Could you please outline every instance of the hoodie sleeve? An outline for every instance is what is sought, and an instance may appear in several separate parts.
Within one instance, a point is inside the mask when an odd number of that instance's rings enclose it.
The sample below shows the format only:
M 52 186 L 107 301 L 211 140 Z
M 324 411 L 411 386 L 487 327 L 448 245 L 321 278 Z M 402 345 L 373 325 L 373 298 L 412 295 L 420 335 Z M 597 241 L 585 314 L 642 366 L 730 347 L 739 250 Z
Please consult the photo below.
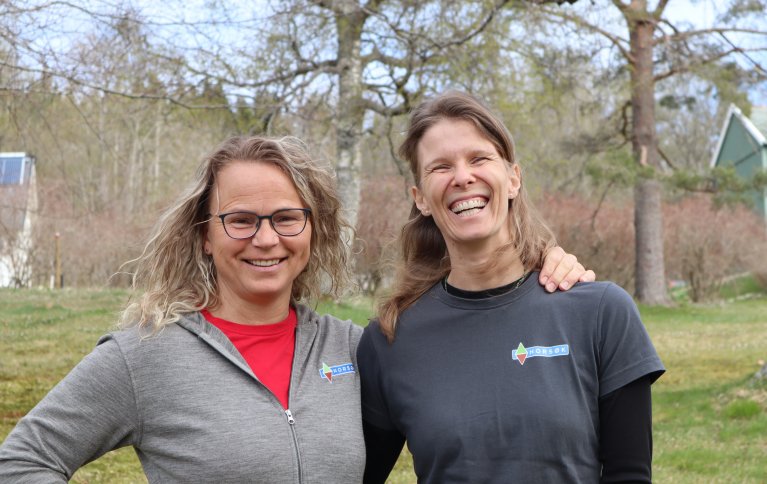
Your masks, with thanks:
M 0 446 L 0 481 L 4 483 L 17 483 L 67 482 L 78 468 L 111 450 L 136 443 L 138 432 L 138 412 L 129 370 L 119 346 L 112 336 L 105 336 L 99 343 L 92 353 L 88 355 L 25 416 L 19 422 Z

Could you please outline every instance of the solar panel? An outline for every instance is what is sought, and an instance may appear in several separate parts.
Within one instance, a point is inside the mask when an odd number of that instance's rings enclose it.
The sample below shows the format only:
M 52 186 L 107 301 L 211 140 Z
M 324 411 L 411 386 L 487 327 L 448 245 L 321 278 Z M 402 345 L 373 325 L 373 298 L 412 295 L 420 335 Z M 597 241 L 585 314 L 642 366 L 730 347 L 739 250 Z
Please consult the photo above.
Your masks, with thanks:
M 22 175 L 24 166 L 24 156 L 4 157 L 0 158 L 0 185 L 22 184 L 23 179 Z

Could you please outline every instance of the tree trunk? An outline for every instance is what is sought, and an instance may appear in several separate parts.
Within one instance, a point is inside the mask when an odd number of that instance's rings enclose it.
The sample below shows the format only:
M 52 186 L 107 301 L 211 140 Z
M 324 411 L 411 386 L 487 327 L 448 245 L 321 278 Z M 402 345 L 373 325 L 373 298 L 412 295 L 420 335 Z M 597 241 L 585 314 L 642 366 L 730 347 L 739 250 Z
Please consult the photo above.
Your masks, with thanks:
M 635 292 L 638 300 L 647 304 L 668 304 L 669 300 L 665 282 L 665 272 L 663 248 L 663 229 L 661 205 L 662 195 L 662 187 L 659 181 L 652 179 L 641 178 L 636 181 L 634 192 L 635 204 L 634 222 L 635 228 Z
M 655 122 L 655 102 L 653 62 L 653 34 L 655 27 L 654 19 L 647 10 L 646 0 L 633 0 L 624 12 L 628 23 L 630 34 L 632 130 L 632 146 L 634 157 L 642 168 L 648 167 L 652 173 L 660 169 Z M 635 185 L 635 214 L 634 219 L 636 243 L 635 256 L 635 292 L 639 301 L 649 304 L 669 304 L 669 299 L 666 286 L 663 247 L 662 210 L 661 211 L 662 187 L 660 181 L 645 175 L 645 170 L 641 170 Z
M 364 109 L 362 105 L 362 74 L 361 41 L 362 29 L 367 16 L 353 1 L 350 11 L 335 12 L 335 19 L 337 31 L 339 80 L 338 91 L 338 110 L 336 130 L 337 159 L 336 164 L 338 187 L 347 218 L 356 228 L 361 189 L 360 175 L 361 163 L 361 141 L 364 117 Z

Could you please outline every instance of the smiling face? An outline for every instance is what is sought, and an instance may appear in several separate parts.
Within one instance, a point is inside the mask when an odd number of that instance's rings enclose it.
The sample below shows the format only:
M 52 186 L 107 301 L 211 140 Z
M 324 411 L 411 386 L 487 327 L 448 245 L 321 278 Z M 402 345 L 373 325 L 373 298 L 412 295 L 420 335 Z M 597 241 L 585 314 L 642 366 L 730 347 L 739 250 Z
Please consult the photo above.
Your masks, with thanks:
M 416 205 L 424 216 L 432 216 L 443 236 L 450 252 L 470 249 L 493 250 L 511 241 L 511 234 L 508 221 L 509 215 L 509 201 L 518 195 L 521 183 L 518 164 L 511 165 L 499 155 L 494 145 L 469 121 L 447 118 L 439 121 L 425 131 L 417 146 L 417 154 L 420 185 L 411 189 Z
M 220 305 L 229 312 L 236 308 L 255 304 L 262 305 L 266 304 L 288 308 L 293 282 L 306 266 L 309 260 L 312 229 L 311 218 L 305 228 L 298 236 L 286 237 L 277 235 L 267 220 L 263 220 L 257 233 L 252 238 L 240 240 L 231 239 L 226 233 L 217 214 L 241 211 L 252 212 L 261 215 L 268 215 L 280 209 L 306 207 L 291 180 L 276 164 L 262 162 L 244 162 L 237 161 L 229 164 L 218 172 L 215 184 L 211 192 L 209 211 L 214 216 L 208 222 L 204 237 L 204 251 L 212 256 L 216 270 Z

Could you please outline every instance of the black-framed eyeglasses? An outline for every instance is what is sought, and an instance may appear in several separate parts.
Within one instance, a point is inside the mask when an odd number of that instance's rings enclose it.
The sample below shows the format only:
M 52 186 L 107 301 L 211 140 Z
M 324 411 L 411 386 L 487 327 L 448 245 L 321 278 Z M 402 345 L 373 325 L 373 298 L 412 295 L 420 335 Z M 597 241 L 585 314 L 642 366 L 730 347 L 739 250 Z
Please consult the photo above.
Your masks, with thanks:
M 262 220 L 267 219 L 275 232 L 279 235 L 289 237 L 299 235 L 305 229 L 308 217 L 311 212 L 309 208 L 288 208 L 278 210 L 269 215 L 259 215 L 255 213 L 245 211 L 225 213 L 216 216 L 221 220 L 225 231 L 228 236 L 234 239 L 244 239 L 253 238 L 260 228 Z

